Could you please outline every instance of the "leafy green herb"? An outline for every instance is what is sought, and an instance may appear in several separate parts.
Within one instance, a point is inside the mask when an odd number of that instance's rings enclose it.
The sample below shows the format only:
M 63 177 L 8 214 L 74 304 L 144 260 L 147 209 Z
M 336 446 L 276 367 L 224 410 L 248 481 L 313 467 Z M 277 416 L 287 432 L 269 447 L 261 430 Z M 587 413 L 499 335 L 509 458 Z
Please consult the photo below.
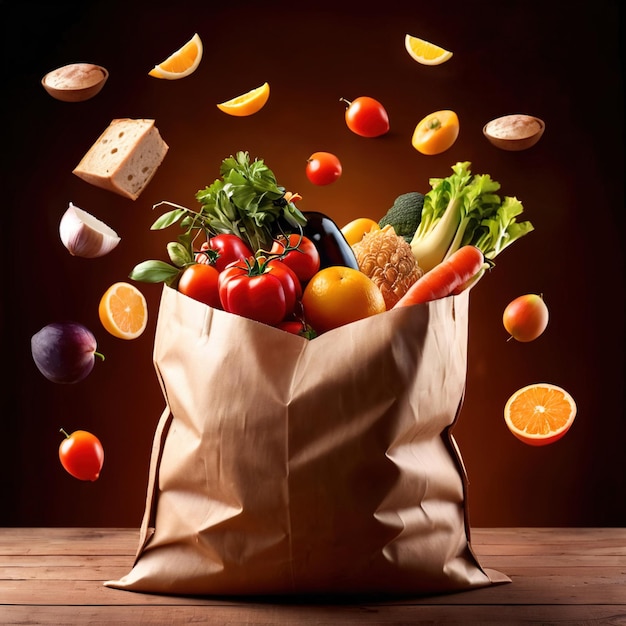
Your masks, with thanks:
M 209 228 L 216 233 L 232 233 L 243 239 L 253 251 L 269 249 L 277 232 L 276 225 L 282 217 L 292 227 L 305 226 L 306 219 L 293 203 L 285 199 L 285 189 L 279 186 L 273 173 L 260 158 L 250 162 L 248 152 L 238 152 L 236 157 L 231 156 L 223 161 L 220 170 L 221 178 L 196 194 L 196 198 L 200 203 L 202 216 Z
M 454 174 L 446 178 L 432 178 L 430 182 L 432 189 L 425 195 L 420 223 L 411 242 L 413 253 L 420 267 L 427 272 L 464 245 L 474 245 L 480 249 L 487 260 L 491 260 L 506 247 L 534 229 L 530 222 L 517 222 L 516 218 L 524 211 L 520 201 L 513 197 L 501 197 L 497 193 L 501 186 L 488 175 L 471 175 L 471 162 L 458 162 L 452 169 Z
M 285 226 L 301 229 L 307 222 L 306 218 L 297 208 L 284 188 L 278 185 L 274 174 L 260 158 L 250 162 L 249 153 L 240 151 L 234 156 L 224 159 L 220 168 L 221 178 L 195 195 L 200 205 L 200 211 L 195 211 L 166 201 L 156 204 L 153 208 L 166 204 L 174 208 L 159 217 L 151 226 L 151 230 L 162 230 L 178 223 L 184 232 L 175 241 L 168 244 L 167 249 L 171 263 L 153 260 L 140 263 L 130 272 L 130 278 L 144 282 L 164 282 L 172 287 L 184 269 L 195 262 L 194 240 L 202 234 L 207 238 L 224 233 L 239 236 L 254 253 L 270 249 L 275 237 L 281 233 Z

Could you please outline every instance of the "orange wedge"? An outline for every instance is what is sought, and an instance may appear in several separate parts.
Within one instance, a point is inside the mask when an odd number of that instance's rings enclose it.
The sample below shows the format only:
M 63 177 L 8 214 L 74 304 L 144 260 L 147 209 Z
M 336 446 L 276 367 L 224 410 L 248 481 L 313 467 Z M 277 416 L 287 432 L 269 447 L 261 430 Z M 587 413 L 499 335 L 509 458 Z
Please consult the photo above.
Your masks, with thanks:
M 171 80 L 179 79 L 188 76 L 196 70 L 202 58 L 203 52 L 203 47 L 202 42 L 197 32 L 188 42 L 162 62 L 154 67 L 149 73 L 150 76 L 157 78 Z
M 139 337 L 144 331 L 147 325 L 148 315 L 146 299 L 136 287 L 128 283 L 118 282 L 110 286 L 101 298 L 98 311 L 101 323 L 108 332 L 117 338 L 129 340 Z
M 512 434 L 526 444 L 537 446 L 542 446 L 555 442 L 565 435 L 573 423 L 577 410 L 576 404 L 570 394 L 558 386 L 548 383 L 537 383 L 519 389 L 508 399 L 504 411 L 505 422 Z
M 405 39 L 405 47 L 410 56 L 419 63 L 432 66 L 441 64 L 450 59 L 453 53 L 439 46 L 429 42 L 423 39 L 406 34 Z
M 255 113 L 262 109 L 269 99 L 270 91 L 269 83 L 265 82 L 264 84 L 246 93 L 224 102 L 217 105 L 218 109 L 232 116 L 247 116 Z

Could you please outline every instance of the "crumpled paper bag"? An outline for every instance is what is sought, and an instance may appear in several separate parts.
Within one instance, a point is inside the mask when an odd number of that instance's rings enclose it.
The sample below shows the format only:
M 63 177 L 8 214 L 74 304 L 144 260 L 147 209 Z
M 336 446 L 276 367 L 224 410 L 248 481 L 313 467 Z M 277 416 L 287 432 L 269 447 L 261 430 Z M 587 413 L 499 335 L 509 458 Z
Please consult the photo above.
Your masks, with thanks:
M 468 294 L 387 312 L 335 329 L 311 341 L 204 305 L 165 286 L 161 300 L 154 347 L 154 362 L 166 403 L 153 443 L 146 507 L 135 564 L 123 579 L 105 582 L 108 587 L 155 593 L 215 595 L 298 594 L 420 594 L 453 591 L 489 585 L 507 578 L 483 569 L 471 551 L 465 498 L 466 482 L 461 456 L 449 431 L 462 406 L 467 362 Z

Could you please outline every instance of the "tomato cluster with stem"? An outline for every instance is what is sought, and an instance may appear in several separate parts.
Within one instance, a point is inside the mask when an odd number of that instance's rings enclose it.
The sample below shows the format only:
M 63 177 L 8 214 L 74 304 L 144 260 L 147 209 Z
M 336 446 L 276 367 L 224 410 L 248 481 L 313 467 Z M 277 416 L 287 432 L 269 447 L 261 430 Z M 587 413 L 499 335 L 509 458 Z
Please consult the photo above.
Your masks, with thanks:
M 195 261 L 185 268 L 179 278 L 177 287 L 180 292 L 208 305 L 270 325 L 280 327 L 283 322 L 294 322 L 300 324 L 301 330 L 295 334 L 304 334 L 307 329 L 298 308 L 303 291 L 303 285 L 320 269 L 320 256 L 315 244 L 301 233 L 295 233 L 278 236 L 269 251 L 258 250 L 254 255 L 236 235 L 218 235 L 203 243 L 199 251 L 195 255 Z M 283 328 L 289 332 L 296 332 L 296 326 L 292 324 Z
M 279 260 L 274 258 L 253 257 L 244 263 L 235 263 L 229 266 L 219 274 L 218 287 L 221 304 L 226 311 L 270 325 L 275 325 L 281 322 L 294 310 L 297 298 L 301 295 L 301 286 L 297 277 L 290 268 Z

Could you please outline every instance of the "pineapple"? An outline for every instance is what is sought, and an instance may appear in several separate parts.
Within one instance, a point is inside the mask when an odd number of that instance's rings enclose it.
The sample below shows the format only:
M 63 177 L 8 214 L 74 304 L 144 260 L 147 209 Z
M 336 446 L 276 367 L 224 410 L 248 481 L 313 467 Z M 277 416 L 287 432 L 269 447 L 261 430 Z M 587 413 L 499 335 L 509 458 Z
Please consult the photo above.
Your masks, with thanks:
M 387 310 L 391 309 L 394 305 L 406 292 L 413 283 L 424 273 L 415 260 L 411 247 L 404 238 L 397 235 L 392 225 L 386 225 L 380 230 L 376 230 L 366 233 L 360 241 L 352 246 L 360 269 L 377 284 L 383 295 Z

